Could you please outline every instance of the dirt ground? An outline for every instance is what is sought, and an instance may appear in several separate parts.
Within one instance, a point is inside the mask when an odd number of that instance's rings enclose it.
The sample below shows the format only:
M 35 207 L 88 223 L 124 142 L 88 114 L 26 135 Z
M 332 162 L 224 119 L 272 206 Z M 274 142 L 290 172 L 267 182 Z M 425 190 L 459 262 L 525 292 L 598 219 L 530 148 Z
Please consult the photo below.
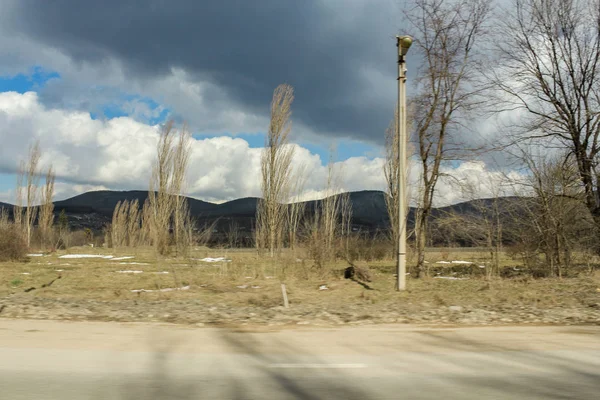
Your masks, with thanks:
M 267 326 L 402 323 L 478 325 L 501 324 L 587 324 L 600 325 L 600 272 L 583 272 L 572 278 L 535 279 L 524 277 L 486 280 L 484 275 L 467 276 L 454 272 L 452 268 L 463 264 L 451 261 L 467 261 L 484 267 L 485 254 L 463 252 L 449 255 L 445 252 L 429 252 L 431 265 L 448 266 L 448 273 L 437 272 L 436 278 L 408 279 L 408 290 L 402 293 L 394 292 L 394 261 L 360 263 L 371 268 L 372 282 L 359 282 L 343 279 L 342 270 L 348 264 L 340 263 L 325 271 L 314 270 L 310 261 L 297 254 L 273 260 L 258 257 L 254 251 L 236 251 L 199 248 L 186 258 L 157 258 L 150 249 L 125 249 L 117 251 L 110 249 L 77 248 L 61 253 L 30 256 L 28 263 L 0 263 L 0 317 L 13 318 L 82 320 L 149 321 L 204 325 Z M 287 309 L 283 307 L 281 283 L 285 283 L 290 305 Z M 63 258 L 68 254 L 93 255 L 97 258 Z M 448 259 L 447 264 L 435 264 L 442 259 Z

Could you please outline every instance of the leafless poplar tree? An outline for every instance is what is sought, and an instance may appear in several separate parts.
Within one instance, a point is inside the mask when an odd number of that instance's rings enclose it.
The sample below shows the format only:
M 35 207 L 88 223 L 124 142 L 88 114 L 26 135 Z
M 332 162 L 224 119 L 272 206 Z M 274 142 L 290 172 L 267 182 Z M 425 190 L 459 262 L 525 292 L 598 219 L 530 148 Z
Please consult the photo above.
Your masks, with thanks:
M 111 241 L 113 248 L 125 247 L 127 244 L 127 239 L 128 223 L 127 219 L 129 212 L 129 201 L 118 201 L 113 212 L 112 222 L 110 227 Z
M 444 163 L 457 157 L 457 152 L 465 147 L 457 141 L 458 128 L 465 128 L 461 123 L 477 102 L 477 95 L 480 89 L 477 84 L 477 46 L 485 32 L 484 28 L 490 9 L 490 0 L 416 0 L 416 6 L 406 15 L 415 30 L 416 46 L 422 55 L 424 63 L 417 79 L 418 93 L 413 102 L 414 110 L 415 140 L 417 144 L 422 177 L 420 198 L 416 224 L 417 275 L 424 271 L 424 253 L 428 220 L 431 213 L 437 183 L 441 173 L 440 169 Z
M 185 187 L 185 178 L 191 150 L 191 136 L 185 125 L 179 132 L 175 129 L 173 121 L 168 121 L 162 128 L 157 145 L 157 154 L 149 186 L 148 208 L 144 214 L 143 223 L 150 225 L 143 235 L 150 233 L 153 245 L 159 254 L 164 255 L 169 252 L 171 239 L 171 229 L 173 230 L 175 242 L 178 253 L 185 253 L 190 243 L 189 232 L 192 228 L 188 206 L 182 193 Z
M 128 211 L 127 216 L 126 234 L 127 238 L 127 246 L 132 247 L 136 247 L 139 243 L 140 234 L 141 228 L 141 212 L 139 206 L 139 201 L 136 199 L 129 203 Z
M 257 244 L 259 248 L 267 249 L 272 258 L 277 249 L 281 248 L 283 239 L 284 227 L 286 216 L 286 207 L 285 202 L 289 199 L 290 185 L 291 164 L 294 152 L 294 147 L 289 145 L 289 135 L 291 131 L 291 105 L 294 99 L 292 87 L 286 84 L 282 84 L 275 89 L 271 105 L 271 119 L 266 139 L 265 147 L 261 156 L 261 170 L 262 178 L 261 182 L 262 198 L 258 201 L 256 222 Z
M 38 200 L 39 190 L 39 175 L 38 166 L 41 155 L 38 140 L 32 145 L 30 146 L 27 160 L 20 163 L 17 176 L 16 203 L 14 210 L 15 225 L 21 228 L 26 240 L 27 246 L 31 246 L 31 238 L 33 229 L 33 225 L 37 216 L 38 208 L 36 204 Z M 25 201 L 25 211 L 23 217 L 23 201 Z
M 153 167 L 152 176 L 149 187 L 149 201 L 152 212 L 151 225 L 152 223 L 153 244 L 157 252 L 162 255 L 167 254 L 169 250 L 171 219 L 173 208 L 173 200 L 170 194 L 169 189 L 170 185 L 169 181 L 173 174 L 173 154 L 172 149 L 176 134 L 173 121 L 168 121 L 161 130 L 159 140 L 157 146 L 157 157 Z
M 291 190 L 290 202 L 288 205 L 287 214 L 287 218 L 288 240 L 290 249 L 295 250 L 297 245 L 298 237 L 298 233 L 301 221 L 305 213 L 306 203 L 301 200 L 301 196 L 308 177 L 306 173 L 306 165 L 300 165 L 295 168 L 291 178 Z
M 524 111 L 525 117 L 520 121 L 517 139 L 532 139 L 546 147 L 566 148 L 574 158 L 584 192 L 584 202 L 592 215 L 600 233 L 600 176 L 598 168 L 600 125 L 600 0 L 513 0 L 511 5 L 505 9 L 499 23 L 499 35 L 495 42 L 500 61 L 490 76 L 492 81 L 499 90 L 499 111 L 515 110 Z
M 187 201 L 183 194 L 185 190 L 185 176 L 189 162 L 191 151 L 191 136 L 186 126 L 183 126 L 177 140 L 177 142 L 173 150 L 173 175 L 169 190 L 175 201 L 174 208 L 173 224 L 175 244 L 176 244 L 177 254 L 185 254 L 190 244 L 189 235 L 190 224 L 191 224 Z
M 51 242 L 52 230 L 54 219 L 54 207 L 53 202 L 55 179 L 55 174 L 51 165 L 47 172 L 44 185 L 42 188 L 42 198 L 38 223 L 41 236 L 42 243 L 47 244 Z
M 341 172 L 337 169 L 333 160 L 333 150 L 330 154 L 330 159 L 328 165 L 328 171 L 326 191 L 326 197 L 322 200 L 321 223 L 322 238 L 326 252 L 330 258 L 335 255 L 334 248 L 335 241 L 338 228 L 341 201 L 341 196 L 339 195 L 341 180 Z
M 390 224 L 390 235 L 394 248 L 394 254 L 397 254 L 397 248 L 399 239 L 398 234 L 399 230 L 398 225 L 398 178 L 399 170 L 398 137 L 396 128 L 398 112 L 395 106 L 394 117 L 385 133 L 385 145 L 386 157 L 384 167 L 384 173 L 386 181 L 386 194 L 385 198 Z

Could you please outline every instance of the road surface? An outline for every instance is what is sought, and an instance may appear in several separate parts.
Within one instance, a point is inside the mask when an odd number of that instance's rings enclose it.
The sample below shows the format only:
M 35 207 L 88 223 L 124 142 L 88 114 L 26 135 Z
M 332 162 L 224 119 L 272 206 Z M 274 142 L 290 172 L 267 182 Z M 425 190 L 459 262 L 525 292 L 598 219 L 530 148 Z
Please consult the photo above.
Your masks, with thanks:
M 455 399 L 600 399 L 600 327 L 524 327 L 434 328 L 411 326 L 385 326 L 288 329 L 271 332 L 265 329 L 241 330 L 188 327 L 153 324 L 131 324 L 82 322 L 32 321 L 0 319 L 0 398 L 8 400 L 161 399 Z

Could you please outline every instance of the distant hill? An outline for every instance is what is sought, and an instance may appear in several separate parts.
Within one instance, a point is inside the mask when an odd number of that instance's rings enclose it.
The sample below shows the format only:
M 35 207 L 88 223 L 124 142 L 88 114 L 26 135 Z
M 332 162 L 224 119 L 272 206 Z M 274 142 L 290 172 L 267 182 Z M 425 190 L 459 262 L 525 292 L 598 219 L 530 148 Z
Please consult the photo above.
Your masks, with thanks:
M 148 197 L 148 191 L 116 191 L 105 190 L 88 192 L 65 200 L 55 202 L 55 212 L 57 216 L 64 210 L 73 229 L 89 228 L 95 231 L 101 231 L 105 225 L 110 223 L 115 206 L 120 201 L 131 201 L 138 200 L 141 206 Z M 232 229 L 238 229 L 249 234 L 254 226 L 258 198 L 249 197 L 234 200 L 220 204 L 212 203 L 192 198 L 187 198 L 191 214 L 200 226 L 215 223 L 217 231 L 224 233 Z M 365 191 L 349 192 L 352 205 L 352 224 L 355 229 L 364 232 L 374 232 L 387 229 L 389 224 L 384 191 Z M 462 216 L 474 216 L 481 215 L 481 210 L 492 206 L 493 199 L 481 199 L 439 208 L 432 210 L 432 218 L 440 217 L 451 214 Z M 517 197 L 498 198 L 500 209 L 505 210 L 513 209 L 523 200 Z M 309 214 L 316 208 L 322 207 L 322 200 L 306 202 L 306 213 Z M 408 218 L 408 228 L 413 229 L 415 210 L 410 208 Z M 8 208 L 10 215 L 14 206 L 4 203 L 0 203 L 0 208 Z
M 107 216 L 112 216 L 114 209 L 119 201 L 130 201 L 138 200 L 141 207 L 148 198 L 148 191 L 117 191 L 104 190 L 88 192 L 62 201 L 58 201 L 54 203 L 56 209 L 65 209 L 66 212 L 77 212 L 79 209 L 82 212 L 93 212 Z M 218 205 L 193 198 L 188 198 L 188 202 L 192 215 L 198 215 L 213 209 Z

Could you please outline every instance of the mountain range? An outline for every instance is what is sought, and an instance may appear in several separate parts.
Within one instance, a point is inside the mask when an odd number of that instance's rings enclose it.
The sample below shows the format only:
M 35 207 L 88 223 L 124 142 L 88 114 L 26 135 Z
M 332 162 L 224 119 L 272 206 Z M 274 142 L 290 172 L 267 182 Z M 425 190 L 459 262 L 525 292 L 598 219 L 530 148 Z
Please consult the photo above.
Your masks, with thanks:
M 148 197 L 148 191 L 116 191 L 104 190 L 87 192 L 65 200 L 58 201 L 54 203 L 56 217 L 64 210 L 70 225 L 73 230 L 88 228 L 100 233 L 104 227 L 111 222 L 113 212 L 118 202 L 138 200 L 140 205 L 144 203 Z M 192 216 L 200 226 L 215 223 L 215 232 L 227 232 L 234 227 L 240 231 L 250 233 L 254 224 L 257 205 L 259 199 L 254 197 L 242 198 L 218 204 L 187 197 Z M 365 191 L 349 192 L 352 208 L 352 230 L 371 233 L 388 229 L 389 223 L 384 191 Z M 483 209 L 491 207 L 492 199 L 481 199 L 439 208 L 432 210 L 432 218 L 449 213 L 465 216 L 474 215 L 481 215 Z M 512 197 L 498 198 L 501 209 L 507 209 L 509 205 L 518 202 L 518 198 Z M 305 202 L 307 214 L 321 206 L 323 200 Z M 408 228 L 411 229 L 414 224 L 415 208 L 410 208 L 408 218 Z M 0 203 L 0 208 L 7 208 L 12 213 L 12 205 L 5 203 Z

